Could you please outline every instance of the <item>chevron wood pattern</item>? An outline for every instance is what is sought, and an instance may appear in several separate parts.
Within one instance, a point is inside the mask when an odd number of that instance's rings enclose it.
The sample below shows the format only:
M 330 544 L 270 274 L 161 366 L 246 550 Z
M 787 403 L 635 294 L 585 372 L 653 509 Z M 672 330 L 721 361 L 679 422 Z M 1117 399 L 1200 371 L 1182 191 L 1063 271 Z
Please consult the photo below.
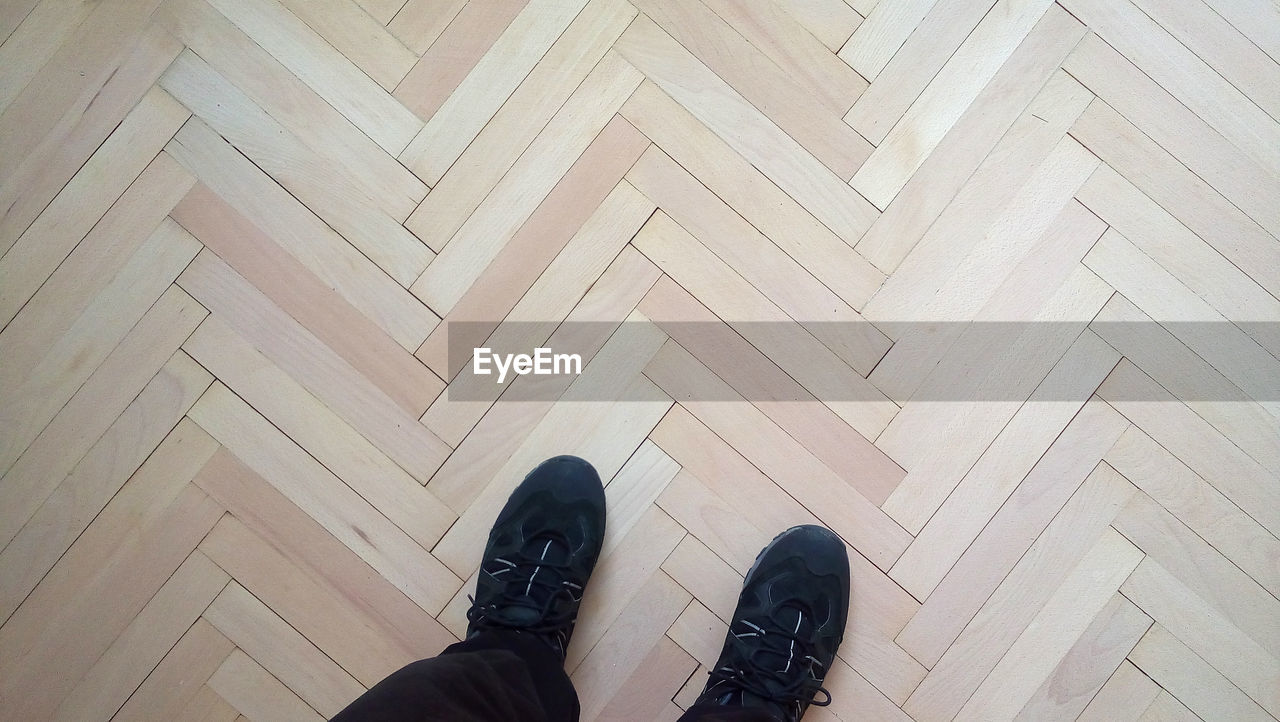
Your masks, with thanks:
M 782 527 L 820 522 L 843 536 L 852 556 L 853 610 L 842 653 L 827 681 L 835 701 L 806 720 L 1280 719 L 1280 4 L 1258 0 L 0 0 L 0 719 L 315 719 L 329 717 L 392 670 L 458 639 L 488 525 L 514 483 L 542 457 L 569 452 L 591 459 L 607 483 L 609 534 L 567 661 L 587 720 L 675 720 L 700 690 L 755 552 Z M 563 346 L 584 349 L 583 374 L 484 386 L 450 348 Z M 967 321 L 1031 322 L 1009 348 L 985 345 Z

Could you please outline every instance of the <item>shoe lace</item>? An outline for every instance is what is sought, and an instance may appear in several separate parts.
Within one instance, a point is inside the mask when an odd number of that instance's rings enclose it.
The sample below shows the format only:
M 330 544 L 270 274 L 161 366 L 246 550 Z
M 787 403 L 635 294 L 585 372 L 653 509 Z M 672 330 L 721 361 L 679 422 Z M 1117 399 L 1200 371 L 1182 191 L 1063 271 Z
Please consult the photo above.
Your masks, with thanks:
M 503 592 L 489 604 L 477 605 L 474 598 L 468 595 L 471 606 L 467 612 L 467 618 L 476 628 L 487 629 L 492 628 L 517 629 L 538 634 L 548 634 L 563 630 L 572 625 L 575 617 L 574 603 L 580 601 L 583 587 L 567 578 L 571 565 L 567 554 L 565 561 L 548 560 L 547 556 L 552 544 L 559 544 L 566 550 L 571 548 L 569 540 L 559 532 L 545 532 L 530 538 L 516 553 L 494 559 L 495 568 L 481 570 L 503 583 Z M 537 617 L 531 621 L 516 621 L 510 618 L 510 610 L 520 608 L 532 610 Z
M 800 633 L 800 623 L 808 610 L 798 605 L 785 603 L 774 606 L 765 616 L 753 621 L 739 620 L 749 630 L 741 633 L 730 631 L 744 664 L 721 667 L 710 672 L 711 684 L 720 683 L 719 689 L 736 688 L 782 706 L 798 719 L 807 705 L 826 706 L 831 703 L 831 694 L 822 684 L 825 676 L 824 664 L 816 657 L 815 641 L 808 635 Z M 780 611 L 789 606 L 800 614 L 794 625 L 784 624 L 778 617 Z M 776 668 L 777 658 L 787 660 L 781 669 Z

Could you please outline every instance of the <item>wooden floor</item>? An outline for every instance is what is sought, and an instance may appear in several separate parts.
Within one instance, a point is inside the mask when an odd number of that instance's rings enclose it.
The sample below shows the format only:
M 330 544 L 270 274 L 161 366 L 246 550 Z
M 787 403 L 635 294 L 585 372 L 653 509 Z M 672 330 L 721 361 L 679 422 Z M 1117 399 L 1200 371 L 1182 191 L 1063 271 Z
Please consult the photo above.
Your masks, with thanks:
M 701 689 L 752 556 L 777 530 L 805 521 L 827 524 L 851 545 L 854 608 L 840 658 L 826 679 L 835 702 L 805 720 L 1273 719 L 1280 716 L 1280 5 L 1269 0 L 293 0 L 0 0 L 0 719 L 314 719 L 331 715 L 399 665 L 437 652 L 461 633 L 485 534 L 508 491 L 540 459 L 562 452 L 589 457 L 608 484 L 609 534 L 567 661 L 587 720 L 674 720 Z M 455 344 L 531 350 L 561 322 L 588 356 L 583 376 L 540 379 L 538 402 L 499 400 L 448 356 L 448 324 L 475 321 Z M 1026 321 L 1017 344 L 997 349 L 975 341 L 970 321 Z M 736 332 L 705 335 L 686 322 L 720 318 Z

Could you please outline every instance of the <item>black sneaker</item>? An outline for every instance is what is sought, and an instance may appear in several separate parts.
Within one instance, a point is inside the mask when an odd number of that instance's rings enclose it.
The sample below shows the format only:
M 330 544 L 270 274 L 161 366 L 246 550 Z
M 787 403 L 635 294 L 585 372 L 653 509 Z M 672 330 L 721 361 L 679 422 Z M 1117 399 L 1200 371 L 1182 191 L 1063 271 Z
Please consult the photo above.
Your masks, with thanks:
M 585 587 L 598 558 L 603 541 L 605 522 L 605 496 L 599 475 L 587 461 L 573 456 L 558 456 L 545 461 L 528 474 L 511 495 L 491 528 L 468 618 L 467 639 L 484 630 L 501 629 L 537 635 L 564 659 Z
M 809 705 L 827 706 L 831 696 L 822 685 L 843 637 L 849 602 L 849 566 L 844 544 L 836 534 L 820 526 L 803 525 L 790 528 L 773 539 L 760 553 L 746 577 L 721 655 L 697 704 L 760 708 L 787 722 L 799 720 Z

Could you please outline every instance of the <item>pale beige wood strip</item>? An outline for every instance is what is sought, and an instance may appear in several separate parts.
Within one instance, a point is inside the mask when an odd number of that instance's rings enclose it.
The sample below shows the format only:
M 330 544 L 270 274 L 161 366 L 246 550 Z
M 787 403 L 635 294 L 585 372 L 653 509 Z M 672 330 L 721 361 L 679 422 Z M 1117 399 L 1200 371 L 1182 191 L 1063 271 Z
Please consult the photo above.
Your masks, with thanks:
M 63 698 L 165 582 L 222 514 L 222 510 L 195 487 L 187 485 L 150 525 L 133 531 L 126 543 L 112 547 L 104 565 L 79 569 L 73 579 L 48 577 L 0 629 L 0 644 L 13 653 L 0 660 L 0 707 L 7 718 L 28 719 L 48 717 Z M 66 556 L 60 565 L 70 570 L 73 565 Z M 83 535 L 79 542 L 88 543 Z
M 1119 361 L 1120 355 L 1087 330 L 1072 346 L 1027 401 L 987 446 L 985 435 L 978 450 L 967 452 L 962 463 L 953 462 L 952 449 L 967 446 L 968 438 L 955 433 L 935 453 L 946 463 L 935 465 L 929 457 L 913 472 L 922 474 L 929 469 L 942 479 L 962 475 L 958 485 L 923 527 L 890 572 L 890 576 L 919 599 L 924 599 L 932 592 L 1000 508 L 1086 403 L 1087 399 Z M 975 453 L 980 455 L 972 465 L 968 462 Z
M 1280 209 L 1273 200 L 1280 195 L 1280 183 L 1273 169 L 1269 170 L 1248 152 L 1235 146 L 1103 40 L 1091 33 L 1064 63 L 1064 69 L 1171 154 L 1235 204 L 1274 236 L 1280 235 Z M 1266 63 L 1274 67 L 1279 77 L 1280 67 L 1268 59 Z M 1261 69 L 1250 74 L 1263 77 Z M 1212 12 L 1205 8 L 1205 12 L 1217 19 Z M 1280 77 L 1274 82 L 1280 88 Z
M 1142 310 L 1171 335 L 1194 352 L 1244 394 L 1226 393 L 1198 397 L 1185 393 L 1188 400 L 1201 398 L 1244 401 L 1250 398 L 1275 418 L 1270 424 L 1264 424 L 1273 443 L 1261 447 L 1244 444 L 1265 466 L 1280 474 L 1280 404 L 1275 391 L 1280 389 L 1280 362 L 1202 299 L 1116 231 L 1111 228 L 1089 252 L 1083 261 L 1137 308 Z M 1145 320 L 1139 313 L 1116 314 L 1123 319 Z M 1183 390 L 1175 387 L 1175 394 L 1184 395 Z M 1100 316 L 1098 322 L 1113 320 Z M 1271 453 L 1260 450 L 1270 447 Z
M 231 582 L 209 605 L 203 616 L 229 639 L 312 707 L 326 717 L 334 716 L 366 689 L 262 602 L 237 583 Z
M 655 205 L 623 180 L 614 188 L 505 318 L 507 325 L 499 326 L 498 333 L 490 336 L 485 344 L 500 353 L 527 353 L 547 339 L 560 321 L 564 320 L 653 212 Z M 495 377 L 469 374 L 454 379 L 447 391 L 438 398 L 422 417 L 422 422 L 448 442 L 459 444 L 503 391 L 503 386 L 493 383 Z M 449 397 L 456 392 L 462 401 L 454 401 Z
M 357 0 L 358 5 L 381 25 L 385 26 L 389 24 L 401 8 L 406 4 L 405 0 Z
M 1096 469 L 1048 525 L 999 585 L 993 588 L 986 581 L 1007 569 L 997 554 L 977 562 L 987 566 L 971 576 L 964 593 L 972 600 L 952 607 L 946 619 L 918 614 L 899 639 L 909 651 L 932 651 L 911 643 L 926 623 L 936 636 L 926 641 L 945 650 L 903 708 L 915 718 L 942 719 L 961 713 L 967 699 L 974 703 L 999 703 L 1004 696 L 1016 705 L 999 718 L 1015 715 L 1141 558 L 1141 552 L 1107 525 L 1135 490 L 1124 478 L 1104 465 Z M 1053 622 L 1036 619 L 1044 611 L 1052 619 L 1057 609 L 1077 596 L 1088 611 L 1087 618 Z M 1086 598 L 1089 578 L 1108 581 L 1090 610 Z M 1027 658 L 1040 644 L 1056 646 L 1034 666 Z M 1012 684 L 1009 689 L 979 696 L 985 678 L 996 684 Z M 1064 629 L 1075 624 L 1070 638 L 1051 640 L 1040 635 Z M 1018 660 L 1019 666 L 1034 673 L 1030 678 L 1021 678 L 1006 660 Z M 939 608 L 931 597 L 921 611 Z M 976 559 L 979 549 L 971 547 L 968 557 Z
M 161 80 L 162 86 L 304 204 L 311 208 L 353 245 L 401 285 L 409 285 L 435 256 L 429 249 L 363 193 L 353 190 L 350 180 L 334 170 L 332 161 L 313 151 L 189 49 L 173 63 Z
M 8 323 L 134 181 L 191 114 L 162 90 L 154 87 L 138 104 L 59 193 L 39 217 L 0 258 L 0 328 Z
M 449 358 L 449 348 L 478 348 L 518 302 L 608 195 L 650 142 L 621 116 L 614 116 L 515 234 L 504 249 L 477 278 L 415 354 L 443 379 L 452 380 L 465 364 L 466 358 Z
M 833 53 L 839 51 L 864 18 L 842 0 L 789 0 L 785 2 L 776 2 L 776 0 L 747 0 L 752 5 L 767 2 L 780 7 L 790 15 Z
M 1228 620 L 1274 657 L 1280 658 L 1280 631 L 1273 621 L 1280 617 L 1280 602 L 1180 521 L 1145 494 L 1138 494 L 1116 518 L 1115 527 L 1202 599 L 1211 604 Z
M 586 0 L 530 0 L 506 29 L 435 112 L 398 157 L 429 185 L 434 186 L 450 169 L 493 116 L 531 72 L 535 65 L 562 34 L 586 4 Z
M 6 619 L 25 598 L 28 604 L 49 604 L 70 598 L 102 567 L 107 566 L 116 551 L 135 542 L 141 530 L 149 528 L 216 450 L 218 443 L 185 418 L 177 426 L 116 494 L 96 518 L 85 521 L 88 525 L 69 549 L 59 549 L 50 562 L 59 562 L 42 570 L 31 580 L 36 589 L 18 586 L 28 578 L 22 574 L 7 577 L 3 615 Z M 17 564 L 38 563 L 38 559 L 17 558 Z
M 422 199 L 427 187 L 330 104 L 204 0 L 173 0 L 157 10 L 156 19 L 177 36 L 216 71 L 319 155 L 341 165 L 349 174 L 349 180 L 359 185 L 365 194 L 398 221 L 403 221 Z
M 551 408 L 500 468 L 432 552 L 461 576 L 466 576 L 480 564 L 475 550 L 482 547 L 494 518 L 519 480 L 544 459 L 559 454 L 575 454 L 591 462 L 604 480 L 612 478 L 670 407 L 670 400 L 639 372 L 666 339 L 665 335 L 636 315 L 632 323 L 644 327 L 613 337 L 575 379 L 559 402 Z
M 43 140 L 29 142 L 31 151 L 8 179 L 0 185 L 0 249 L 7 250 L 47 206 L 129 112 L 146 94 L 167 65 L 181 51 L 181 44 L 161 29 L 151 26 L 139 41 L 117 65 L 104 86 L 86 88 L 74 106 L 61 116 L 50 120 Z
M 900 514 L 912 531 L 918 531 L 958 481 L 955 469 L 924 451 L 949 442 L 952 435 L 963 443 L 946 455 L 965 468 L 1007 422 L 1075 342 L 1089 320 L 1103 308 L 1114 291 L 1088 270 L 1073 262 L 1066 265 L 1070 274 L 1034 313 L 1019 319 L 982 319 L 974 323 L 950 322 L 961 338 L 940 361 L 924 383 L 876 441 L 878 447 L 908 469 L 910 481 L 898 486 L 889 504 L 895 517 Z M 947 484 L 926 482 L 930 479 L 949 479 Z M 1077 252 L 1084 250 L 1075 242 Z
M 7 29 L 13 32 L 0 32 L 0 90 L 0 115 L 57 52 L 65 40 L 76 31 L 96 6 L 89 3 L 40 2 L 31 0 L 31 6 L 18 13 L 16 8 L 5 7 L 4 25 L 17 25 Z M 11 10 L 16 17 L 9 19 Z
M 1280 173 L 1280 122 L 1270 117 L 1190 50 L 1128 0 L 1119 3 L 1105 0 L 1066 0 L 1064 7 L 1125 56 L 1231 142 L 1261 163 L 1273 174 Z
M 618 42 L 617 49 L 661 88 L 785 191 L 790 194 L 847 243 L 855 244 L 877 215 L 875 208 L 729 85 L 649 19 L 638 18 Z
M 432 308 L 442 314 L 448 313 L 490 262 L 496 257 L 613 116 L 641 80 L 640 72 L 611 51 L 584 80 L 510 170 L 443 248 L 435 260 L 412 286 L 412 291 Z M 407 222 L 408 227 L 424 235 L 432 222 L 431 217 L 414 213 Z
M 654 147 L 646 151 L 627 174 L 628 180 L 682 227 L 845 362 L 861 374 L 869 373 L 889 348 L 890 340 L 870 323 L 864 323 L 860 315 L 807 270 L 764 236 L 661 150 Z
M 1077 193 L 1077 199 L 1226 318 L 1240 321 L 1280 317 L 1280 302 L 1209 244 L 1109 166 L 1103 165 Z M 1240 328 L 1275 357 L 1280 357 L 1280 326 L 1263 323 L 1244 323 Z
M 1095 617 L 1103 613 L 1120 586 L 1143 558 L 1143 552 L 1109 528 L 1084 556 L 1038 612 L 1035 617 L 974 692 L 957 716 L 957 720 L 1011 719 L 1035 693 L 1041 683 L 1048 679 L 1054 668 L 1086 631 Z
M 264 2 L 257 0 L 213 0 L 211 4 L 358 127 L 388 153 L 398 155 L 422 127 L 422 122 L 353 64 L 275 0 Z
M 1199 355 L 1185 345 L 1165 327 L 1142 312 L 1125 298 L 1117 294 L 1098 315 L 1092 327 L 1105 340 L 1168 391 L 1156 390 L 1152 396 L 1139 387 L 1136 395 L 1126 396 L 1122 390 L 1115 400 L 1146 402 L 1176 398 L 1228 438 L 1242 451 L 1274 475 L 1280 474 L 1280 423 L 1274 415 L 1276 403 L 1258 404 Z M 1210 328 L 1196 323 L 1166 323 L 1174 330 L 1183 329 L 1182 336 L 1193 336 L 1207 328 L 1212 331 L 1199 337 L 1200 347 L 1216 343 L 1216 353 L 1203 355 L 1216 360 L 1226 351 L 1245 357 L 1253 355 L 1265 364 L 1241 371 L 1261 380 L 1274 375 L 1277 362 L 1225 321 L 1217 321 Z M 1150 263 L 1149 259 L 1126 258 L 1119 263 L 1131 263 L 1139 270 Z M 1159 279 L 1120 279 L 1131 284 L 1157 284 Z M 1130 269 L 1112 266 L 1115 273 L 1125 273 Z
M 844 0 L 849 6 L 864 18 L 871 13 L 876 5 L 878 4 L 879 0 Z
M 1057 70 L 1067 55 L 1085 33 L 1086 28 L 1055 3 L 1040 20 L 916 172 L 856 246 L 860 252 L 885 272 L 893 271 L 990 154 L 1010 131 L 1009 142 L 1023 133 L 1030 123 L 1055 125 L 1063 120 L 1042 110 L 1057 94 L 1077 92 L 1079 85 Z M 1032 103 L 1043 122 L 1022 114 Z
M 575 629 L 565 663 L 565 670 L 572 675 L 579 669 L 596 645 L 613 627 L 630 604 L 646 602 L 641 596 L 647 582 L 686 534 L 683 528 L 659 508 L 650 505 L 625 536 L 611 537 L 611 548 L 602 556 L 584 597 L 580 615 L 581 622 Z M 619 491 L 612 480 L 606 488 L 606 500 L 616 499 Z
M 874 81 L 907 39 L 935 5 L 936 0 L 909 0 L 905 2 L 881 3 L 877 5 L 839 51 L 838 57 L 869 81 Z
M 448 455 L 448 447 L 369 380 L 285 313 L 225 263 L 207 250 L 198 256 L 179 279 L 179 284 L 248 340 L 275 364 L 291 376 L 417 479 L 425 483 Z
M 164 657 L 229 581 L 228 575 L 197 550 L 191 553 L 85 675 L 58 708 L 55 716 L 65 719 L 86 719 L 115 713 Z
M 780 67 L 699 0 L 680 2 L 673 0 L 639 0 L 635 3 L 645 15 L 656 23 L 696 58 L 696 73 L 712 72 L 732 88 L 731 94 L 738 94 L 837 176 L 843 179 L 849 179 L 871 152 L 871 146 L 851 128 L 842 122 L 838 114 L 784 67 Z
M 1071 128 L 1072 135 L 1119 173 L 1232 262 L 1274 296 L 1280 297 L 1280 245 L 1263 229 L 1115 111 L 1101 101 L 1094 101 Z
M 529 0 L 496 0 L 474 3 L 463 0 L 410 0 L 389 27 L 391 31 L 422 56 L 396 88 L 394 96 L 424 121 L 429 120 L 526 5 Z
M 256 350 L 221 319 L 215 317 L 206 320 L 184 346 L 185 350 L 274 424 L 421 545 L 429 550 L 457 516 L 416 480 Z
M 93 299 L 108 290 L 143 247 L 154 254 L 158 247 L 183 244 L 180 236 L 187 235 L 170 222 L 164 222 L 164 217 L 192 184 L 192 177 L 166 154 L 155 159 L 68 257 L 0 333 L 0 350 L 7 360 L 0 372 L 0 393 L 12 394 L 23 377 L 32 372 L 41 358 L 74 327 L 79 316 L 93 313 Z M 151 239 L 153 232 L 166 242 L 161 243 Z
M 8 39 L 12 33 L 35 7 L 39 0 L 0 0 L 0 44 Z
M 1071 198 L 1098 165 L 1098 160 L 1072 138 L 1064 138 L 991 224 L 979 242 L 947 272 L 930 272 L 928 281 L 909 291 L 901 284 L 883 287 L 881 294 L 894 295 L 910 305 L 907 320 L 929 322 L 907 325 L 890 351 L 868 379 L 899 404 L 918 396 L 927 400 L 939 393 L 938 378 L 949 388 L 955 380 L 932 370 L 957 350 L 952 343 L 969 328 L 968 321 L 1024 322 L 1043 315 L 1055 292 L 1062 287 L 1083 256 L 1105 230 L 1105 224 Z M 1082 308 L 1067 320 L 1087 320 L 1098 310 Z M 872 308 L 885 310 L 887 301 L 876 298 Z M 889 310 L 896 315 L 907 315 L 899 310 Z
M 795 15 L 803 15 L 805 10 L 822 12 L 823 8 L 814 3 L 778 3 L 771 0 L 748 0 L 744 2 L 732 2 L 728 0 L 708 0 L 705 4 L 776 64 L 790 78 L 824 103 L 829 111 L 842 115 L 868 86 L 867 80 L 833 55 L 830 50 L 806 28 Z M 842 16 L 827 17 L 823 20 L 835 26 L 815 31 L 834 40 L 843 30 L 845 39 L 853 26 L 850 22 L 856 15 L 847 13 Z M 827 11 L 833 4 L 827 3 Z
M 443 388 L 443 382 L 333 290 L 321 282 L 269 236 L 206 186 L 198 183 L 172 211 L 171 217 L 319 339 L 411 414 L 420 415 Z
M 1143 722 L 1199 722 L 1200 718 L 1188 709 L 1175 697 L 1166 690 L 1161 690 L 1155 699 L 1139 718 Z
M 672 480 L 657 501 L 703 542 L 683 557 L 678 550 L 665 569 L 726 621 L 731 618 L 742 579 L 760 550 L 774 534 L 794 525 L 822 522 L 682 406 L 674 408 L 652 434 L 653 440 L 683 465 L 683 470 Z M 902 702 L 924 675 L 925 670 L 892 641 L 919 605 L 856 550 L 850 550 L 851 585 L 858 590 L 857 613 L 851 616 L 843 655 L 850 665 L 893 700 Z
M 646 295 L 639 309 L 677 342 L 790 435 L 873 504 L 880 505 L 900 482 L 906 472 L 824 405 L 820 404 L 799 384 L 668 277 L 663 277 Z
M 728 631 L 728 624 L 721 620 L 695 598 L 689 604 L 681 613 L 667 631 L 667 636 L 683 649 L 704 667 L 714 667 Z
M 1274 596 L 1280 597 L 1280 541 L 1231 502 L 1221 493 L 1137 427 L 1130 427 L 1104 456 L 1104 460 L 1185 524 Z
M 872 143 L 879 145 L 953 55 L 993 6 L 995 0 L 959 0 L 954 2 L 938 3 L 915 29 L 876 78 L 876 82 L 863 93 L 843 119 Z M 881 4 L 874 0 L 855 0 L 851 5 L 865 17 L 870 17 Z M 872 7 L 863 9 L 858 3 L 869 3 Z
M 1050 674 L 1018 713 L 1016 719 L 1031 721 L 1043 719 L 1076 719 L 1125 662 L 1126 657 L 1152 625 L 1151 619 L 1118 592 L 1097 615 Z
M 78 390 L 3 477 L 3 509 L 0 513 L 0 546 L 8 543 L 39 505 L 64 478 L 134 400 L 206 314 L 197 303 L 179 289 L 170 287 Z
M 1274 60 L 1280 63 L 1280 7 L 1263 0 L 1211 0 L 1210 4 L 1216 12 L 1229 21 L 1235 28 L 1268 54 Z
M 1112 496 L 1133 488 L 1105 466 L 1093 471 L 1098 460 L 1128 426 L 1128 422 L 1105 403 L 1089 402 L 1051 447 L 943 579 L 897 638 L 898 644 L 931 667 L 942 657 L 970 619 L 983 608 L 983 603 L 1028 548 L 1040 537 L 1039 548 L 1049 547 L 1052 537 L 1066 534 L 1068 525 L 1086 520 L 1094 526 L 1108 524 L 1123 500 L 1112 502 L 1114 509 L 1098 508 L 1097 501 L 1106 499 L 1108 490 Z M 1075 544 L 1054 550 L 1059 554 L 1071 554 L 1081 542 L 1077 536 Z M 1018 590 L 1011 584 L 1006 592 L 1037 593 L 1045 590 Z M 1034 574 L 1036 565 L 1029 556 L 1026 574 Z M 1068 503 L 1076 513 L 1063 516 L 1062 510 Z M 1056 533 L 1047 535 L 1042 533 L 1051 523 Z
M 234 644 L 203 619 L 198 619 L 165 656 L 113 718 L 122 722 L 161 719 L 175 719 L 207 687 L 203 686 L 234 648 Z
M 229 507 L 234 517 L 228 515 L 202 543 L 201 549 L 259 599 L 365 686 L 372 686 L 406 663 L 436 654 L 456 638 L 315 521 L 227 451 L 220 451 L 195 482 Z
M 443 248 L 535 139 L 580 83 L 590 73 L 635 16 L 635 9 L 621 0 L 598 0 L 589 4 L 536 64 L 530 73 L 460 155 L 457 161 L 458 172 L 450 173 L 437 183 L 415 213 L 417 218 L 429 219 L 429 223 L 418 229 L 425 243 L 434 248 Z
M 66 477 L 53 479 L 57 484 L 0 554 L 0 569 L 5 573 L 0 595 L 0 613 L 7 616 L 38 583 L 88 525 L 164 439 L 213 379 L 208 373 L 184 354 L 177 354 L 150 382 Z
M 663 635 L 604 707 L 597 718 L 601 720 L 660 720 L 666 709 L 670 707 L 672 698 L 698 666 L 697 662 L 668 637 Z
M 884 281 L 884 276 L 854 251 L 851 246 L 820 222 L 800 203 L 777 186 L 756 167 L 740 155 L 724 140 L 651 82 L 645 81 L 620 111 L 670 156 L 800 264 L 804 266 L 853 308 L 860 309 Z
M 1162 691 L 1157 684 L 1126 660 L 1107 681 L 1089 703 L 1078 719 L 1089 722 L 1137 721 Z
M 691 599 L 690 595 L 661 571 L 656 571 L 649 577 L 636 597 L 623 611 L 615 623 L 570 677 L 579 692 L 583 720 L 594 720 L 626 681 L 637 669 Z
M 406 349 L 415 350 L 439 320 L 433 313 L 320 219 L 202 122 L 192 118 L 166 148 L 207 186 L 296 258 L 314 274 L 384 330 Z
M 742 401 L 727 385 L 676 343 L 671 342 L 646 366 L 645 374 L 671 396 L 683 400 L 683 405 L 728 443 L 741 450 L 761 470 L 880 568 L 887 570 L 909 542 L 909 536 L 878 509 L 753 406 Z M 698 401 L 709 396 L 715 401 Z M 736 399 L 729 404 L 719 399 Z
M 567 374 L 543 377 L 525 376 L 512 381 L 506 393 L 513 399 L 531 399 L 517 403 L 497 403 L 488 409 L 432 478 L 428 488 L 453 508 L 461 511 L 476 497 L 505 461 L 507 454 L 516 449 L 572 383 L 573 377 Z M 589 364 L 661 273 L 638 252 L 628 247 L 621 252 L 565 318 L 566 324 L 545 338 L 532 339 L 533 344 L 555 349 L 568 349 L 580 355 L 584 364 Z M 505 343 L 513 333 L 499 329 L 494 342 Z M 457 340 L 449 343 L 469 353 L 473 345 Z M 480 337 L 473 347 L 487 346 L 489 342 Z M 510 331 L 523 331 L 524 323 L 518 322 Z M 622 334 L 631 334 L 633 327 L 623 326 Z M 530 331 L 538 325 L 529 324 Z
M 37 150 L 41 140 L 56 131 L 59 118 L 69 111 L 78 114 L 91 102 L 83 94 L 95 95 L 119 68 L 145 29 L 148 17 L 160 0 L 112 0 L 93 7 L 84 20 L 66 39 L 0 113 L 0 181 L 10 181 L 15 170 Z
M 470 4 L 465 0 L 411 0 L 401 3 L 397 0 L 392 0 L 399 6 L 394 16 L 387 24 L 388 30 L 418 56 L 425 55 L 455 19 Z M 495 28 L 494 32 L 500 32 L 505 25 Z
M 18 455 L 40 432 L 83 382 L 163 293 L 193 256 L 199 245 L 180 229 L 163 226 L 147 239 L 119 272 L 65 332 L 55 340 L 21 382 L 0 392 L 6 403 L 2 417 L 7 431 L 0 457 L 0 466 L 9 468 Z M 18 355 L 3 349 L 10 357 Z M 45 291 L 56 287 L 46 284 Z
M 219 382 L 190 411 L 191 418 L 273 485 L 412 599 L 430 613 L 438 613 L 462 582 L 408 535 L 239 398 Z
M 1186 405 L 1177 403 L 1175 397 L 1126 359 L 1122 361 L 1098 390 L 1098 395 L 1107 401 L 1162 446 L 1212 485 L 1274 535 L 1280 536 L 1280 491 L 1273 482 L 1275 477 Z
M 998 0 L 994 9 L 984 18 L 894 127 L 883 139 L 850 181 L 851 185 L 878 208 L 884 209 L 952 127 L 1052 4 L 1043 0 L 1020 2 Z
M 1131 662 L 1161 685 L 1201 718 L 1265 722 L 1274 719 L 1253 701 L 1162 626 L 1154 625 L 1129 656 Z
M 1121 588 L 1124 594 L 1145 612 L 1273 716 L 1280 714 L 1280 662 L 1198 596 L 1152 558 L 1148 557 Z
M 606 508 L 608 523 L 602 549 L 602 556 L 620 544 L 653 505 L 657 497 L 681 467 L 651 440 L 646 439 L 638 448 L 606 486 Z
M 347 0 L 284 0 L 284 5 L 351 62 L 390 93 L 417 62 L 418 57 L 385 28 L 386 21 L 377 20 L 356 4 Z
M 870 249 L 873 258 L 883 257 L 884 267 L 896 269 L 883 286 L 862 310 L 871 321 L 920 320 L 912 311 L 940 286 L 945 278 L 983 241 L 987 232 L 1063 140 L 1065 134 L 1093 96 L 1076 81 L 1061 73 L 1055 75 L 945 208 L 935 222 L 922 220 L 917 228 L 921 235 L 910 237 L 907 243 L 887 243 L 880 252 L 877 245 Z M 899 334 L 889 326 L 886 330 L 894 338 Z
M 323 718 L 288 688 L 240 649 L 235 649 L 211 677 L 207 684 L 242 714 L 254 719 L 266 719 L 286 721 L 319 721 Z
M 834 353 L 664 213 L 658 212 L 633 239 L 633 244 L 660 268 L 794 378 L 806 389 L 865 437 L 874 439 L 897 411 L 897 407 Z

